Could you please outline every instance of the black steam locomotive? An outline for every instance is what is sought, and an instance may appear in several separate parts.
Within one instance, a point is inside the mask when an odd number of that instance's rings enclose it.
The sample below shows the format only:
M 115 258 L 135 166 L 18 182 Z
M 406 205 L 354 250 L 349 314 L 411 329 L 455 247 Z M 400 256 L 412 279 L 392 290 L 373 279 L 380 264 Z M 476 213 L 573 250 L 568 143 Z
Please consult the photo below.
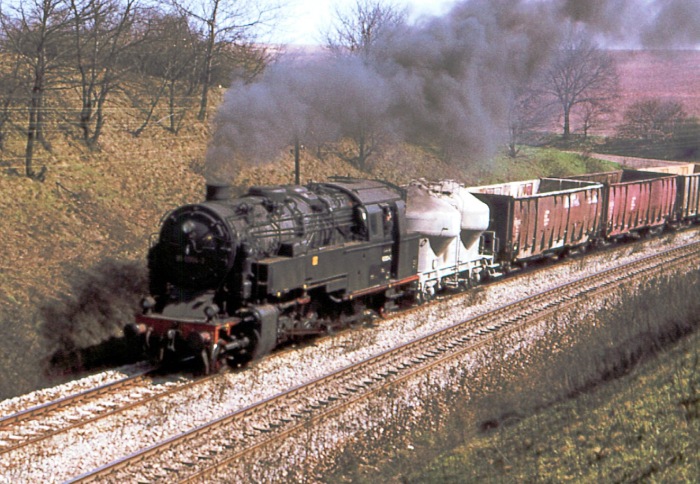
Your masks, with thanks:
M 229 186 L 208 185 L 206 202 L 181 207 L 168 214 L 164 219 L 158 240 L 149 251 L 150 297 L 143 300 L 143 312 L 125 330 L 130 346 L 144 349 L 154 359 L 162 361 L 170 358 L 195 357 L 204 373 L 214 371 L 224 363 L 237 364 L 262 356 L 280 344 L 310 335 L 328 332 L 372 317 L 377 313 L 395 308 L 402 300 L 415 296 L 419 236 L 406 231 L 406 195 L 403 189 L 385 182 L 344 178 L 335 178 L 328 182 L 296 186 L 252 187 L 242 198 L 232 198 Z

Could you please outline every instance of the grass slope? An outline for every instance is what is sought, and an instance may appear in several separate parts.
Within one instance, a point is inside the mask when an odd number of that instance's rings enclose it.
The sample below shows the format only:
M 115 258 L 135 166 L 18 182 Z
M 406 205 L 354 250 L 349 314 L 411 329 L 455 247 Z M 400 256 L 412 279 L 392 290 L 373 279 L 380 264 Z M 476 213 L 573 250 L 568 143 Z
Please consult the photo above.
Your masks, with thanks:
M 696 332 L 671 350 L 644 364 L 625 377 L 598 387 L 593 391 L 536 413 L 512 425 L 499 428 L 428 463 L 424 469 L 411 475 L 407 482 L 435 483 L 464 482 L 636 482 L 649 479 L 656 482 L 696 482 L 700 471 L 700 403 L 697 398 L 700 387 L 700 335 Z

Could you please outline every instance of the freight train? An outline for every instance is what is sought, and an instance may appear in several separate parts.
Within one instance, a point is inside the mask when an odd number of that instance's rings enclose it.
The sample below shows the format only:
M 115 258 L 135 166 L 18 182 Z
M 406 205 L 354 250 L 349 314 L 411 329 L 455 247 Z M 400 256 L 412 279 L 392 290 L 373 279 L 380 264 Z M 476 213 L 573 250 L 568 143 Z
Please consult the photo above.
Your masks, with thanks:
M 233 198 L 229 186 L 208 184 L 206 201 L 177 208 L 164 217 L 159 235 L 149 251 L 150 296 L 143 299 L 141 313 L 124 329 L 129 346 L 157 361 L 193 359 L 204 374 L 216 371 L 226 364 L 239 365 L 262 356 L 284 343 L 362 323 L 402 307 L 425 302 L 441 291 L 464 289 L 539 259 L 566 255 L 610 240 L 656 233 L 666 227 L 698 220 L 700 209 L 699 174 L 693 166 L 670 173 L 625 170 L 563 179 L 548 178 L 470 188 L 454 181 L 417 181 L 402 187 L 383 181 L 338 177 L 304 186 L 251 187 L 243 197 Z

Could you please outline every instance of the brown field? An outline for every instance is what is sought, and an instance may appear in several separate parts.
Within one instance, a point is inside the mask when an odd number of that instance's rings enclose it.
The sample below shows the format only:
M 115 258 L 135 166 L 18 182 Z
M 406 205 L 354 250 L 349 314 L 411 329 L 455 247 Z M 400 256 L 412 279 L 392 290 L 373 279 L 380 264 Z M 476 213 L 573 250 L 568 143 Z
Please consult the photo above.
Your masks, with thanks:
M 612 51 L 611 53 L 617 62 L 621 97 L 620 107 L 604 128 L 605 134 L 613 133 L 615 125 L 619 123 L 626 107 L 639 100 L 656 98 L 681 102 L 689 116 L 700 117 L 700 51 Z
M 660 98 L 682 102 L 690 115 L 700 116 L 700 51 L 620 51 L 612 53 L 618 64 L 623 106 L 627 106 L 637 100 L 647 98 Z

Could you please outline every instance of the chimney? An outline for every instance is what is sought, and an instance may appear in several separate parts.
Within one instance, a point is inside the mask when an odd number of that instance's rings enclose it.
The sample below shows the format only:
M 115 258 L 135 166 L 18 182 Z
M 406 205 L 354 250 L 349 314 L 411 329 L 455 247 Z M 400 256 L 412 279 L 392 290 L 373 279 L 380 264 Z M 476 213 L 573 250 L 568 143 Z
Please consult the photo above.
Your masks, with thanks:
M 215 182 L 206 184 L 206 201 L 221 201 L 230 200 L 232 197 L 232 187 L 230 184 Z

